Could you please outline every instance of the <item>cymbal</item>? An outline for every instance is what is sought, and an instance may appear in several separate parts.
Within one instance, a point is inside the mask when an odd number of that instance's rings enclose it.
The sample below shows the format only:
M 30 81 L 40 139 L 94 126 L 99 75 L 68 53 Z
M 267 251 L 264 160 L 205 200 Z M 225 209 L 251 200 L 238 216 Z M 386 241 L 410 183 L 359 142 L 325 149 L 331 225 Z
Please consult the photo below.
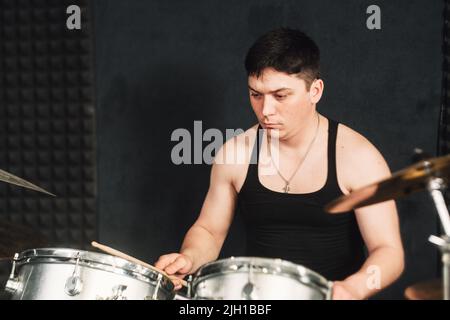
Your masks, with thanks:
M 442 279 L 432 279 L 434 280 L 423 281 L 415 284 L 407 288 L 404 293 L 405 297 L 410 300 L 443 300 L 443 294 Z
M 429 179 L 433 177 L 437 177 L 447 180 L 450 176 L 450 154 L 442 157 L 426 159 L 395 173 L 389 178 L 369 185 L 360 189 L 354 191 L 347 195 L 337 198 L 325 206 L 325 211 L 332 213 L 340 213 L 349 211 L 358 208 L 402 197 L 418 191 L 425 190 Z
M 0 169 L 0 181 L 2 181 L 15 185 L 30 189 L 47 194 L 52 196 L 56 196 L 55 195 L 31 183 L 25 180 L 5 171 Z

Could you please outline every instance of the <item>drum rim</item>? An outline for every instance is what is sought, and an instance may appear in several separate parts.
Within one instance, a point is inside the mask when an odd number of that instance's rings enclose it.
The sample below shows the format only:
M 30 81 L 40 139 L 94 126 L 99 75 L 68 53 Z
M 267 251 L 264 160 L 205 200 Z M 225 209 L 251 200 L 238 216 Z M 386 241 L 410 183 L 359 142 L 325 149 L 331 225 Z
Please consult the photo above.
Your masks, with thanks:
M 17 267 L 42 261 L 49 263 L 74 264 L 80 253 L 79 265 L 83 267 L 87 267 L 104 271 L 132 277 L 139 280 L 151 283 L 156 282 L 155 276 L 161 276 L 160 286 L 169 292 L 173 292 L 175 286 L 168 277 L 161 273 L 143 266 L 116 256 L 84 250 L 68 248 L 61 248 L 52 247 L 48 248 L 42 248 L 28 249 L 20 252 L 15 260 Z M 53 260 L 59 258 L 70 259 L 65 261 L 61 261 Z
M 192 286 L 195 293 L 197 287 L 201 282 L 219 275 L 238 272 L 248 272 L 248 268 L 249 264 L 252 263 L 256 265 L 260 268 L 265 267 L 269 269 L 267 274 L 273 274 L 286 275 L 303 283 L 307 282 L 303 280 L 307 276 L 309 284 L 324 292 L 324 294 L 332 288 L 332 282 L 327 280 L 327 279 L 318 273 L 304 266 L 282 259 L 276 258 L 254 257 L 247 257 L 242 256 L 238 257 L 232 257 L 221 259 L 207 263 L 200 267 L 194 276 Z M 238 265 L 239 270 L 232 270 L 231 266 Z M 283 269 L 280 271 L 276 270 L 277 267 Z M 247 268 L 239 268 L 241 266 L 247 267 Z

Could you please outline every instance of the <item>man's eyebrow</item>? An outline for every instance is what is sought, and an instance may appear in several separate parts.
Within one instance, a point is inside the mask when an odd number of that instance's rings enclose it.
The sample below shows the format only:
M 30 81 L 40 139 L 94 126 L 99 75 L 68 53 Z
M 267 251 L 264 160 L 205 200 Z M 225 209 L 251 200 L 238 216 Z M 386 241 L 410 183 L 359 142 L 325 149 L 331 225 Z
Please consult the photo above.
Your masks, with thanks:
M 280 91 L 286 90 L 290 91 L 292 90 L 291 88 L 283 87 L 284 88 L 280 88 L 276 90 L 271 91 L 270 93 L 276 93 Z M 248 86 L 249 89 L 258 93 L 261 93 L 259 92 L 251 87 L 252 86 Z

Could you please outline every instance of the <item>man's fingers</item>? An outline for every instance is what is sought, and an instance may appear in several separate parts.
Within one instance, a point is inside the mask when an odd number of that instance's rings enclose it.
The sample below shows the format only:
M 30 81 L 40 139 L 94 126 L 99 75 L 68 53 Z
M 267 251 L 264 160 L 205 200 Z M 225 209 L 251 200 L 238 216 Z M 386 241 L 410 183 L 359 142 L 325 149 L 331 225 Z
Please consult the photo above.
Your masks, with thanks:
M 169 254 L 161 256 L 155 264 L 155 267 L 159 269 L 163 270 L 168 266 L 175 261 L 179 254 L 175 253 L 173 254 Z
M 186 268 L 187 260 L 182 256 L 178 256 L 173 263 L 166 267 L 165 270 L 168 274 L 174 274 L 180 270 L 181 272 L 181 270 Z
M 178 272 L 184 275 L 182 276 L 184 277 L 186 273 L 187 273 L 191 270 L 192 266 L 192 264 L 191 260 L 185 257 L 183 257 L 183 258 L 185 262 L 184 268 L 183 266 Z

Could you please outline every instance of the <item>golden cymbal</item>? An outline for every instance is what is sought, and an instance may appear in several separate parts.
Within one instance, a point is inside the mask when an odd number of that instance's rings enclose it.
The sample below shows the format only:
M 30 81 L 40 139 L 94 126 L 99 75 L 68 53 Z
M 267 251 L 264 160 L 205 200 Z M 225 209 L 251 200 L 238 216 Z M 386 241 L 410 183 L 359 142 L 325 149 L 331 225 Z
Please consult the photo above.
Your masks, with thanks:
M 412 300 L 443 300 L 443 292 L 442 279 L 431 279 L 433 280 L 423 281 L 410 286 L 405 290 L 404 294 L 407 299 Z
M 450 155 L 440 157 L 423 160 L 413 165 L 395 173 L 389 178 L 369 185 L 360 189 L 354 191 L 347 195 L 337 198 L 325 206 L 325 211 L 332 213 L 340 213 L 347 212 L 354 209 L 402 197 L 418 191 L 426 190 L 429 179 L 435 177 L 447 180 L 450 176 Z

